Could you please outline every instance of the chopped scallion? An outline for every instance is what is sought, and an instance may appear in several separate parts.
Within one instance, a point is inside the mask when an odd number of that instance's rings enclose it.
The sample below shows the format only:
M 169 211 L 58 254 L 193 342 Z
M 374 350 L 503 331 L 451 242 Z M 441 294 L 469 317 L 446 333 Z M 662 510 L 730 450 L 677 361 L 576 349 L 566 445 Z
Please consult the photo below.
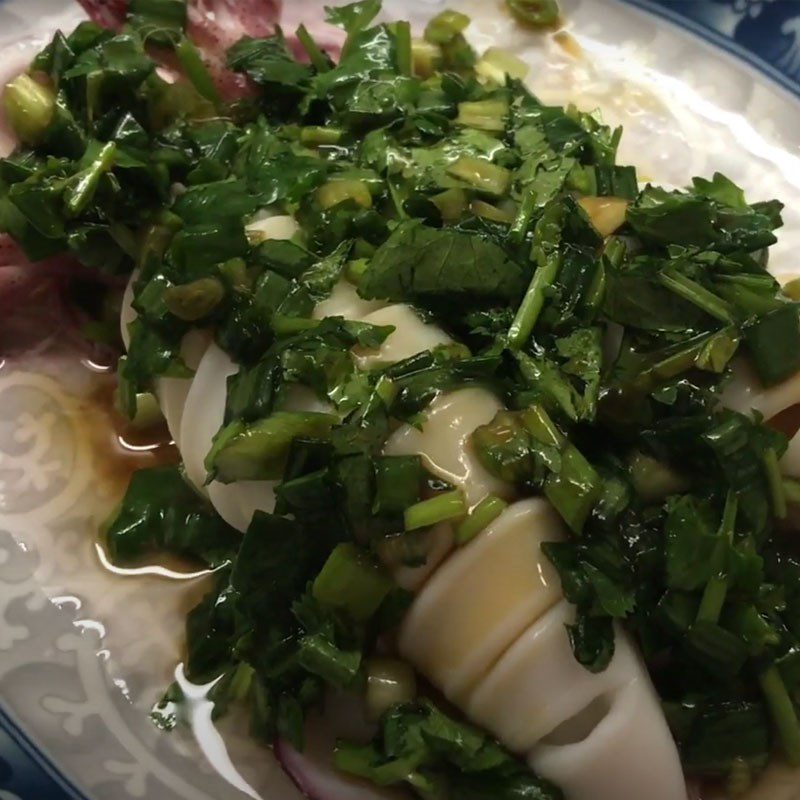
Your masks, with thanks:
M 441 12 L 428 22 L 424 34 L 426 41 L 435 44 L 445 44 L 449 43 L 457 36 L 462 33 L 470 25 L 470 18 L 466 15 L 460 12 L 451 10 L 446 10 Z
M 363 181 L 351 179 L 334 179 L 322 185 L 317 191 L 316 196 L 318 202 L 323 209 L 330 209 L 346 201 L 352 200 L 363 208 L 370 208 L 372 204 L 372 196 L 367 185 Z
M 485 100 L 459 103 L 456 123 L 468 127 L 489 132 L 501 132 L 505 130 L 505 120 L 508 113 L 508 103 L 504 100 Z
M 366 621 L 376 612 L 392 587 L 392 581 L 382 568 L 374 562 L 364 550 L 351 543 L 343 543 L 336 546 L 313 583 L 312 594 L 317 601 L 325 605 L 345 611 L 356 621 Z
M 429 499 L 420 502 L 406 509 L 404 516 L 405 530 L 409 531 L 434 525 L 444 521 L 457 519 L 463 517 L 467 510 L 463 492 L 459 490 L 453 490 L 435 496 Z
M 187 77 L 200 95 L 211 102 L 216 106 L 220 105 L 221 100 L 213 79 L 204 62 L 196 46 L 187 38 L 183 37 L 177 45 L 175 51 Z
M 509 211 L 502 209 L 478 199 L 474 199 L 470 205 L 471 210 L 475 215 L 485 219 L 502 224 L 508 225 L 514 222 L 515 215 Z
M 199 279 L 190 283 L 167 288 L 164 292 L 164 302 L 171 314 L 185 321 L 197 321 L 209 315 L 219 304 L 225 296 L 225 289 L 221 281 L 215 278 L 208 277 Z
M 318 72 L 325 72 L 329 70 L 331 65 L 329 59 L 316 43 L 303 23 L 296 29 L 296 36 L 298 40 L 308 56 L 311 63 Z
M 468 156 L 463 156 L 455 162 L 449 165 L 446 170 L 448 174 L 463 181 L 479 191 L 499 197 L 505 195 L 510 185 L 511 173 L 506 168 L 498 166 L 486 160 Z
M 22 74 L 6 85 L 3 94 L 4 110 L 9 123 L 14 132 L 21 141 L 30 144 L 37 144 L 43 137 L 53 119 L 56 108 L 56 99 L 52 90 L 36 81 L 27 74 Z
M 736 320 L 732 309 L 728 303 L 695 281 L 680 273 L 675 270 L 664 270 L 659 277 L 660 282 L 667 288 L 697 306 L 716 319 L 727 324 L 731 324 Z
M 776 666 L 772 665 L 760 673 L 759 682 L 773 720 L 779 732 L 785 755 L 790 764 L 794 766 L 800 766 L 800 724 L 794 704 L 788 692 L 781 676 Z
M 502 499 L 494 495 L 489 495 L 480 502 L 457 527 L 455 536 L 457 545 L 465 545 L 480 533 L 506 509 L 508 504 Z
M 333 127 L 307 126 L 300 130 L 300 142 L 307 145 L 326 145 L 337 144 L 341 139 L 344 133 L 341 129 Z
M 529 69 L 526 63 L 507 51 L 494 47 L 489 47 L 475 66 L 475 71 L 486 78 L 504 86 L 507 77 L 518 80 L 522 80 L 527 76 Z

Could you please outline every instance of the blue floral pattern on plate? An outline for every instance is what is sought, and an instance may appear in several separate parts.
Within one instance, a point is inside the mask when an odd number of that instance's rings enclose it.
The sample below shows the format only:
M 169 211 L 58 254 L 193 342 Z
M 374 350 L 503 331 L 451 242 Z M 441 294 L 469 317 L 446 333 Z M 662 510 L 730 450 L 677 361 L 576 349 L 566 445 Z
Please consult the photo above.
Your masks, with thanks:
M 690 28 L 697 34 L 739 56 L 774 79 L 793 94 L 800 95 L 800 0 L 623 0 L 667 18 L 679 25 Z

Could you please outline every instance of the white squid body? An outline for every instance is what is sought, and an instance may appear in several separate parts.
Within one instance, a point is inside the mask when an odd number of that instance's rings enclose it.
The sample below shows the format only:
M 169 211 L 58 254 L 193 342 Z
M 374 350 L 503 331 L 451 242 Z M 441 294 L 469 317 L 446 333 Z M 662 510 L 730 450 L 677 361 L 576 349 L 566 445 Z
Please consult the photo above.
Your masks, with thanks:
M 453 552 L 453 529 L 445 522 L 431 530 L 425 566 L 393 568 L 396 581 L 417 594 L 399 633 L 399 652 L 461 709 L 529 763 L 533 770 L 562 787 L 568 800 L 687 800 L 678 754 L 646 670 L 628 636 L 617 630 L 616 653 L 608 669 L 594 675 L 575 662 L 564 627 L 574 613 L 562 594 L 557 574 L 541 550 L 541 543 L 565 537 L 561 520 L 545 500 L 529 499 L 514 503 L 470 543 Z M 490 493 L 513 500 L 513 490 L 483 469 L 471 447 L 471 433 L 491 420 L 503 406 L 490 391 L 475 386 L 442 394 L 432 402 L 420 429 L 403 424 L 391 435 L 384 448 L 385 455 L 419 454 L 429 470 L 462 490 L 471 508 Z M 227 380 L 238 368 L 213 342 L 205 351 L 183 400 L 170 412 L 188 477 L 200 488 L 206 482 L 204 460 L 223 421 Z M 386 305 L 361 299 L 351 285 L 342 280 L 314 312 L 315 319 L 334 316 L 396 327 L 378 350 L 353 352 L 362 369 L 381 366 L 452 341 L 439 327 L 424 322 L 409 305 Z M 238 530 L 245 530 L 256 509 L 273 510 L 274 484 L 268 481 L 244 481 L 226 485 L 212 482 L 204 489 L 221 515 Z M 290 408 L 329 409 L 308 393 L 300 392 L 290 402 Z M 159 388 L 159 397 L 164 404 L 167 394 Z
M 627 634 L 617 629 L 615 656 L 606 671 L 593 675 L 576 662 L 563 625 L 573 620 L 573 608 L 562 596 L 558 575 L 540 549 L 543 542 L 563 539 L 564 527 L 554 510 L 541 498 L 514 502 L 474 540 L 449 557 L 423 586 L 405 618 L 399 638 L 399 651 L 470 718 L 491 732 L 512 751 L 526 758 L 532 769 L 562 788 L 568 800 L 686 800 L 686 790 L 678 754 L 648 674 Z

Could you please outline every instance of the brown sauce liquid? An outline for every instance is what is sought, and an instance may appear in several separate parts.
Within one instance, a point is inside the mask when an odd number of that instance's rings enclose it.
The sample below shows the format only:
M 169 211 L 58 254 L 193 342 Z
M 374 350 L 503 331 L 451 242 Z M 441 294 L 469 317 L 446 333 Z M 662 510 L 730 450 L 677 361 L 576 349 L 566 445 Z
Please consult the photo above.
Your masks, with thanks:
M 110 374 L 98 377 L 96 388 L 85 398 L 78 401 L 76 408 L 82 431 L 92 447 L 98 478 L 108 485 L 115 496 L 122 498 L 134 473 L 143 469 L 180 463 L 180 455 L 164 421 L 145 429 L 136 428 L 116 408 L 114 398 L 116 379 Z M 121 566 L 113 565 L 107 555 L 102 535 L 97 540 L 98 556 L 103 566 L 116 574 L 131 575 L 154 574 L 177 579 L 194 576 L 205 571 L 192 561 L 173 554 L 156 552 L 139 561 Z M 196 599 L 192 598 L 187 611 Z
M 144 468 L 180 463 L 180 457 L 164 422 L 142 431 L 136 428 L 115 408 L 114 395 L 117 381 L 111 376 L 103 376 L 98 382 L 96 389 L 87 397 L 78 401 L 77 412 L 81 418 L 83 431 L 87 436 L 98 464 L 98 470 L 106 480 L 121 492 L 125 490 L 134 472 Z

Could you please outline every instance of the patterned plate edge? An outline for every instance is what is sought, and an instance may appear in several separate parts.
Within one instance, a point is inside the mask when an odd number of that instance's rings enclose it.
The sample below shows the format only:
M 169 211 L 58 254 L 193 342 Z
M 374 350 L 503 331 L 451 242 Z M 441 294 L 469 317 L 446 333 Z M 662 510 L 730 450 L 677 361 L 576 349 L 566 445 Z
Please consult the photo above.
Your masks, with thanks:
M 768 77 L 795 97 L 800 97 L 800 0 L 620 0 L 623 4 L 631 5 L 661 18 L 734 56 Z

